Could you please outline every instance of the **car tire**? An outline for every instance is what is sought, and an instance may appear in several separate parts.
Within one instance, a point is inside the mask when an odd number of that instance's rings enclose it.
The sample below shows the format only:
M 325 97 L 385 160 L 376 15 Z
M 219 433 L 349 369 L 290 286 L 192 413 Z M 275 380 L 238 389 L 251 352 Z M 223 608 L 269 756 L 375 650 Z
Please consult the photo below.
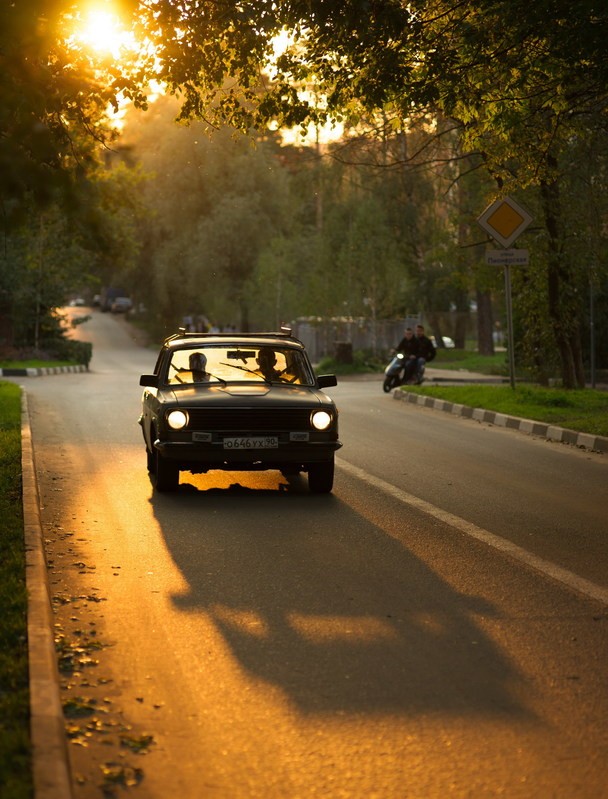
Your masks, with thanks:
M 308 470 L 308 477 L 309 489 L 311 493 L 329 493 L 332 491 L 334 478 L 334 458 L 330 461 L 319 463 L 310 464 Z
M 156 480 L 155 484 L 157 492 L 173 492 L 177 490 L 179 483 L 179 469 L 176 464 L 163 458 L 157 450 L 155 461 L 155 476 Z
M 149 473 L 155 474 L 156 470 L 156 457 L 155 453 L 150 452 L 146 447 L 147 468 Z

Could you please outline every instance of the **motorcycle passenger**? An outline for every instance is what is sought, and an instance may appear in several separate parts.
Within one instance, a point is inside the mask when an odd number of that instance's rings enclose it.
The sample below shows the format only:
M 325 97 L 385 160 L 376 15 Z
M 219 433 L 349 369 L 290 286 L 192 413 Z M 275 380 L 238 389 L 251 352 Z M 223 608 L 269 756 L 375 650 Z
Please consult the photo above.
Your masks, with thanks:
M 416 369 L 418 353 L 419 348 L 417 339 L 414 335 L 414 331 L 411 327 L 407 327 L 404 332 L 404 336 L 395 349 L 404 354 L 404 370 L 401 382 L 406 384 L 412 380 L 414 373 Z
M 424 380 L 425 364 L 431 361 L 435 358 L 436 352 L 435 348 L 432 342 L 425 334 L 424 325 L 418 324 L 416 328 L 417 356 L 416 361 L 416 378 L 418 385 Z

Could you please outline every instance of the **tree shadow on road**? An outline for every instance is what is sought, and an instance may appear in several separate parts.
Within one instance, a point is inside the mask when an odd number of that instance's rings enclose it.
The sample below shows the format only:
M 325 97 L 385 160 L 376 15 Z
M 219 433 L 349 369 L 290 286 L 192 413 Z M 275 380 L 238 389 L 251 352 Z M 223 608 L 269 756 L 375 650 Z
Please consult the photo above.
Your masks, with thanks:
M 189 613 L 199 611 L 211 618 L 243 669 L 277 687 L 304 713 L 345 712 L 417 714 L 444 712 L 459 714 L 527 714 L 515 697 L 520 675 L 475 619 L 494 616 L 494 608 L 485 600 L 458 593 L 407 547 L 408 523 L 380 510 L 373 522 L 333 495 L 311 496 L 300 486 L 288 491 L 247 489 L 236 479 L 231 488 L 205 491 L 183 485 L 176 496 L 153 496 L 152 504 L 168 549 L 188 584 L 188 591 L 172 598 L 176 606 Z

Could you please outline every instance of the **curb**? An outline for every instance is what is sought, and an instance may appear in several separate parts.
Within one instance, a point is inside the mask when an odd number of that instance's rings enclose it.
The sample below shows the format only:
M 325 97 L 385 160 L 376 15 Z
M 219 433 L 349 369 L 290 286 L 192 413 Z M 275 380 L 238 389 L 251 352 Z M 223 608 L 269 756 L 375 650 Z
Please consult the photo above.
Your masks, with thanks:
M 52 375 L 67 373 L 79 373 L 89 371 L 85 365 L 72 365 L 74 366 L 18 368 L 0 368 L 0 377 L 32 377 Z
M 435 376 L 429 375 L 428 380 L 429 383 L 446 383 L 450 384 L 457 383 L 470 384 L 473 382 L 477 384 L 505 385 L 510 383 L 509 378 L 495 377 L 475 377 L 473 381 L 469 376 L 462 377 L 457 374 L 453 377 Z
M 28 598 L 27 620 L 30 699 L 30 725 L 34 795 L 38 799 L 72 799 L 72 787 L 62 706 L 60 696 L 60 686 L 53 632 L 53 617 L 39 508 L 39 498 L 34 461 L 31 431 L 26 393 L 22 390 L 21 417 L 22 464 L 22 483 L 24 526 L 26 583 Z
M 484 422 L 530 434 L 540 436 L 549 440 L 573 445 L 582 448 L 597 451 L 604 453 L 608 452 L 608 438 L 575 431 L 540 422 L 506 415 L 501 413 L 459 404 L 398 389 L 393 392 L 394 399 L 404 401 L 478 421 Z

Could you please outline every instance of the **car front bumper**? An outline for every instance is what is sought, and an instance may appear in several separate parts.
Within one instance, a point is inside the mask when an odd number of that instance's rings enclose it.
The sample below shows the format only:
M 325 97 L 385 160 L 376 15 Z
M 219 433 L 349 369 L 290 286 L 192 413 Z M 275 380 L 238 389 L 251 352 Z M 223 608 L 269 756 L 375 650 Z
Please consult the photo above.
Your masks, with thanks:
M 155 440 L 154 447 L 162 457 L 177 464 L 181 469 L 195 471 L 217 468 L 228 468 L 248 470 L 294 467 L 302 467 L 306 464 L 326 462 L 332 459 L 334 454 L 343 445 L 339 440 L 279 443 L 279 447 L 266 449 L 225 449 L 222 442 L 204 443 Z

